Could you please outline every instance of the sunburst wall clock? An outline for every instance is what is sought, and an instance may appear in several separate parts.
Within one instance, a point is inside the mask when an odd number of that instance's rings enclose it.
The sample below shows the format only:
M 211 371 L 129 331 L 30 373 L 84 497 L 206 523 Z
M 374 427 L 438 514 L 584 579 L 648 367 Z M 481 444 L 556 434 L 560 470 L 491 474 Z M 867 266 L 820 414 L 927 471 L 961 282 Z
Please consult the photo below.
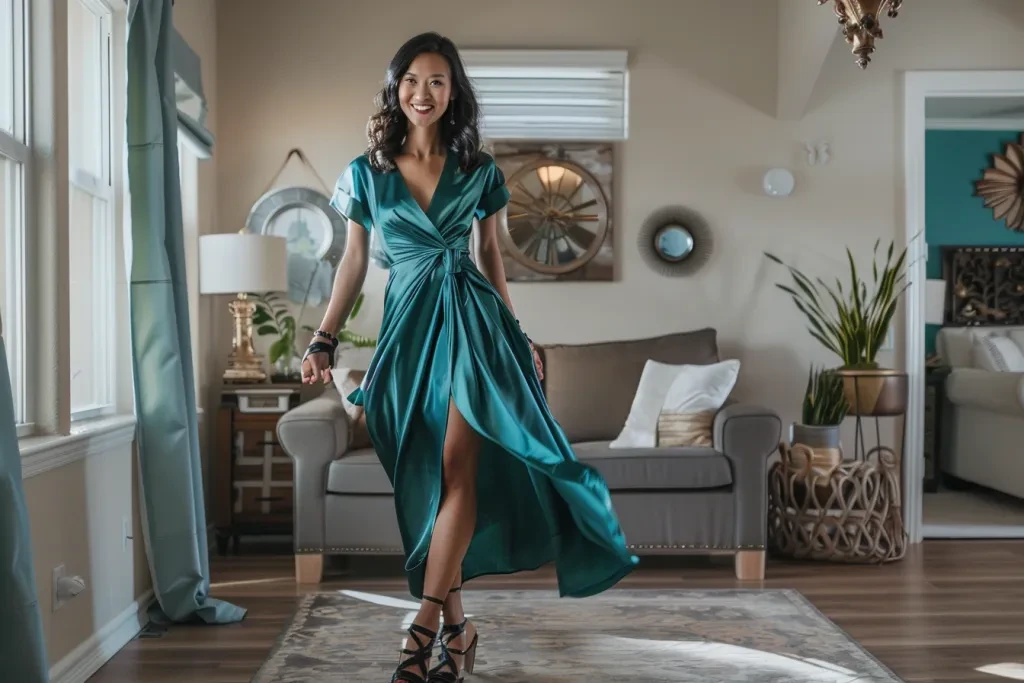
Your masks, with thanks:
M 1020 141 L 1008 143 L 1004 154 L 992 154 L 992 166 L 984 170 L 982 178 L 975 182 L 975 196 L 983 197 L 985 206 L 992 209 L 995 220 L 1005 220 L 1008 229 L 1018 232 L 1024 232 L 1024 134 L 1021 134 Z

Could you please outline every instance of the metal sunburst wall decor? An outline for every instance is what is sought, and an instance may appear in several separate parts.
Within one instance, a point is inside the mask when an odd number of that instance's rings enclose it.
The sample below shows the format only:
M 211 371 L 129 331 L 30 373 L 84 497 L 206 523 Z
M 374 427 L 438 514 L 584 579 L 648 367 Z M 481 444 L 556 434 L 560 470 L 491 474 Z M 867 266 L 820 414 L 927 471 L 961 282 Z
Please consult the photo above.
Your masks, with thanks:
M 679 277 L 693 274 L 709 260 L 713 251 L 713 238 L 707 223 L 697 212 L 682 206 L 671 206 L 657 210 L 648 217 L 640 228 L 638 239 L 638 248 L 646 264 L 661 275 L 671 277 Z
M 1008 229 L 1018 232 L 1024 232 L 1024 133 L 1018 142 L 1008 143 L 1004 154 L 992 154 L 992 167 L 984 170 L 981 179 L 975 182 L 975 196 L 983 197 L 985 206 L 992 209 L 995 220 L 1005 219 Z

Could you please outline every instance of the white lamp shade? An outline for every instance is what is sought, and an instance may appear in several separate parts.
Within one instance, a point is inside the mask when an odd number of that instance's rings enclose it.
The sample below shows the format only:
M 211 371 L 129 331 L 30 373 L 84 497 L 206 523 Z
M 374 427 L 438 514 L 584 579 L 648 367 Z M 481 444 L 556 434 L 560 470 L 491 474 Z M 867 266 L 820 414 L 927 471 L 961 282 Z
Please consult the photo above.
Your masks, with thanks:
M 944 312 L 945 306 L 946 284 L 945 280 L 939 279 L 928 279 L 926 282 L 925 297 L 925 324 L 940 325 L 944 324 Z
M 199 270 L 200 290 L 201 294 L 234 294 L 254 292 L 282 292 L 288 290 L 287 263 L 287 241 L 285 237 L 240 233 L 227 233 L 200 236 L 199 249 L 200 265 Z

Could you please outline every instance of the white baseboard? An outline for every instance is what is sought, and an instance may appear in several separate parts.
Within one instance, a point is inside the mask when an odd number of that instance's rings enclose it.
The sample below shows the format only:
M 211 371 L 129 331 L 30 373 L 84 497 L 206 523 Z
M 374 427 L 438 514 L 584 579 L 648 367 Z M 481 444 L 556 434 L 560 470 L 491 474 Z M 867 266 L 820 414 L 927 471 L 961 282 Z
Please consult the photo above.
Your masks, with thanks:
M 84 683 L 143 629 L 148 622 L 147 610 L 154 597 L 152 589 L 150 589 L 92 636 L 50 668 L 50 683 Z

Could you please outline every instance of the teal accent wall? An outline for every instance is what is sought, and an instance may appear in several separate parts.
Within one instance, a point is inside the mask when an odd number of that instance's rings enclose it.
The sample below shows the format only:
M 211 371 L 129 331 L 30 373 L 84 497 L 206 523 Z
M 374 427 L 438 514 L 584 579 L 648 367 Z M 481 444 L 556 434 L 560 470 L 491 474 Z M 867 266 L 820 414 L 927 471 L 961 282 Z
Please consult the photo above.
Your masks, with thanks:
M 969 246 L 982 245 L 1024 245 L 1024 234 L 1008 230 L 1004 221 L 993 220 L 992 210 L 984 206 L 982 198 L 974 196 L 974 182 L 980 178 L 984 169 L 990 166 L 992 153 L 1003 153 L 1007 143 L 1020 141 L 1020 131 L 987 131 L 927 130 L 925 137 L 925 237 L 929 247 L 927 270 L 927 278 L 938 278 L 942 277 L 941 245 Z M 940 326 L 926 325 L 926 349 L 929 354 L 935 350 L 935 339 Z

